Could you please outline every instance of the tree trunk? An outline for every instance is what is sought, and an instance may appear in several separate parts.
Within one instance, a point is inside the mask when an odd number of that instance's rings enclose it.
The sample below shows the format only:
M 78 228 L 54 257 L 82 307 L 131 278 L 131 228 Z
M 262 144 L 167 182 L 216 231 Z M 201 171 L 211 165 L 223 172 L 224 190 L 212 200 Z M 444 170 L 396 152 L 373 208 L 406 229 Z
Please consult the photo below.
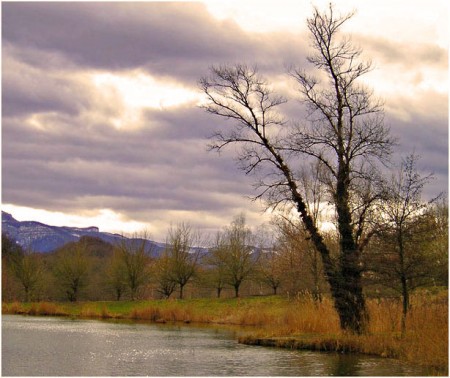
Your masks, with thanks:
M 341 163 L 340 174 L 338 180 L 335 200 L 338 219 L 338 228 L 340 236 L 340 274 L 337 291 L 335 291 L 336 299 L 335 305 L 339 314 L 341 327 L 347 330 L 351 330 L 359 334 L 364 332 L 368 317 L 362 287 L 362 279 L 361 275 L 359 250 L 356 244 L 353 233 L 351 214 L 348 205 L 349 201 L 348 184 L 348 170 L 344 163 Z
M 183 299 L 183 291 L 184 285 L 181 285 L 180 283 L 180 292 L 179 299 Z
M 406 319 L 409 308 L 409 293 L 408 291 L 406 277 L 402 274 L 401 278 L 402 288 L 402 311 L 401 328 L 401 332 L 402 336 L 404 336 L 406 332 Z
M 320 291 L 319 280 L 319 273 L 318 260 L 317 251 L 315 248 L 312 250 L 313 256 L 312 266 L 313 282 L 313 291 L 312 296 L 313 294 L 313 300 L 316 302 L 322 302 L 322 296 Z
M 409 308 L 409 294 L 406 275 L 405 272 L 404 251 L 403 233 L 400 227 L 397 238 L 398 246 L 399 250 L 400 264 L 400 277 L 402 293 L 402 310 L 401 329 L 401 333 L 403 337 L 406 332 L 406 319 Z
M 341 252 L 342 256 L 339 267 L 336 267 L 330 256 L 329 251 L 313 222 L 312 218 L 306 213 L 306 207 L 301 198 L 296 200 L 297 204 L 297 208 L 301 215 L 302 220 L 306 228 L 311 235 L 311 239 L 321 256 L 325 275 L 330 286 L 332 296 L 334 300 L 334 304 L 339 316 L 341 328 L 347 330 L 360 334 L 364 331 L 366 323 L 368 319 L 366 310 L 364 297 L 362 291 L 361 272 L 358 265 L 358 250 L 355 245 L 354 249 L 348 247 L 354 245 L 353 237 L 343 237 L 341 241 Z M 350 228 L 343 223 L 341 218 L 340 231 Z
M 339 276 L 341 277 L 335 280 L 341 284 L 335 284 L 331 289 L 335 303 L 335 307 L 339 316 L 341 329 L 349 330 L 355 333 L 360 334 L 365 331 L 368 318 L 366 310 L 364 297 L 362 291 L 361 278 L 359 274 L 344 273 Z

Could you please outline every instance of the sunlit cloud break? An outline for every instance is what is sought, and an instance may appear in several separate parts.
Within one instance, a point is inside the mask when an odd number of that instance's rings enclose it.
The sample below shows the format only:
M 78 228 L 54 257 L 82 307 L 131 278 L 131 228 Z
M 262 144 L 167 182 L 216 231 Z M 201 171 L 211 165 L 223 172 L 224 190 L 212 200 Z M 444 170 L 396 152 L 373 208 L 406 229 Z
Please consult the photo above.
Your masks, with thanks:
M 14 218 L 20 221 L 27 221 L 32 220 L 52 226 L 66 226 L 83 228 L 101 225 L 100 231 L 106 230 L 110 232 L 127 235 L 132 234 L 144 234 L 144 232 L 150 232 L 151 226 L 148 224 L 127 219 L 127 217 L 110 209 L 103 209 L 93 210 L 89 213 L 85 212 L 80 214 L 74 214 L 65 212 L 51 211 L 42 209 L 38 209 L 22 206 L 17 206 L 10 204 L 2 204 L 2 211 L 13 214 Z
M 118 128 L 127 127 L 136 127 L 139 123 L 142 117 L 141 112 L 147 108 L 157 109 L 162 111 L 171 108 L 175 108 L 182 105 L 199 103 L 202 97 L 196 90 L 187 88 L 173 81 L 158 79 L 139 71 L 117 73 L 103 72 L 92 74 L 92 80 L 99 94 L 105 93 L 114 94 L 123 109 L 121 114 L 112 120 L 113 125 Z

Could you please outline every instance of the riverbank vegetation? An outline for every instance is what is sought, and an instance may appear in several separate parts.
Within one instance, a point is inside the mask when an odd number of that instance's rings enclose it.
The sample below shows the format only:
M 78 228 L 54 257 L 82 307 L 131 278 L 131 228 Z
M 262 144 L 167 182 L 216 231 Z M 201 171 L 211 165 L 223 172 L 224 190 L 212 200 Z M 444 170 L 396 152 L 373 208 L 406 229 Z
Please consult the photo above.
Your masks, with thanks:
M 446 290 L 426 291 L 414 294 L 411 298 L 412 308 L 406 319 L 407 331 L 402 334 L 402 305 L 400 301 L 389 299 L 368 299 L 368 305 L 370 318 L 368 332 L 362 335 L 357 335 L 342 331 L 339 324 L 339 319 L 330 299 L 326 295 L 320 303 L 307 295 L 289 299 L 282 296 L 272 296 L 218 299 L 214 298 L 205 298 L 181 300 L 115 301 L 81 302 L 74 303 L 64 302 L 3 303 L 2 310 L 3 314 L 16 314 L 66 316 L 77 318 L 126 319 L 134 321 L 146 321 L 158 323 L 177 322 L 197 324 L 211 324 L 227 326 L 247 326 L 237 329 L 237 335 L 242 343 L 300 349 L 362 353 L 399 359 L 427 367 L 431 374 L 448 374 L 448 303 Z

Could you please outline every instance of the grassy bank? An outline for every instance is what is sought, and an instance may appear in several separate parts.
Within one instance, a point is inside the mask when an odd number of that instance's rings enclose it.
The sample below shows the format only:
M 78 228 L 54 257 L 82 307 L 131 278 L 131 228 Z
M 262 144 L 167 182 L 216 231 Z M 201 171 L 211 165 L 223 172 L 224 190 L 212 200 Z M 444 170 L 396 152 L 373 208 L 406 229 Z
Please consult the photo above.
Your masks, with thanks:
M 119 302 L 51 303 L 46 302 L 34 303 L 3 303 L 2 308 L 3 314 L 20 314 L 65 316 L 85 318 L 122 319 L 142 320 L 162 323 L 167 322 L 204 323 L 229 325 L 252 326 L 241 333 L 239 338 L 242 343 L 301 349 L 306 349 L 362 353 L 394 358 L 419 364 L 430 368 L 430 374 L 448 374 L 448 303 L 446 291 L 432 296 L 428 294 L 414 297 L 412 301 L 412 309 L 407 321 L 407 334 L 400 336 L 400 320 L 401 308 L 398 302 L 390 300 L 369 300 L 368 305 L 371 319 L 368 334 L 360 336 L 350 335 L 340 331 L 338 318 L 330 300 L 325 299 L 322 303 L 316 304 L 309 298 L 290 300 L 280 297 L 261 297 L 232 299 L 155 300 L 151 301 Z

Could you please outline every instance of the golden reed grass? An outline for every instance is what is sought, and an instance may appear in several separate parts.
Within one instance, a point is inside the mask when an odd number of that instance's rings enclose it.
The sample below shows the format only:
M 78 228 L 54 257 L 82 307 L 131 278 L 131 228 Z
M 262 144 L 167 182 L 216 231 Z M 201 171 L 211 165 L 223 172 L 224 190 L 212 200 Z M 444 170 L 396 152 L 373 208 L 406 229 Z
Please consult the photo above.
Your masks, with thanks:
M 386 299 L 380 300 L 368 300 L 368 307 L 370 319 L 367 333 L 362 335 L 356 335 L 344 332 L 340 330 L 338 317 L 330 300 L 325 300 L 321 303 L 317 304 L 307 299 L 296 301 L 287 306 L 283 315 L 269 325 L 256 331 L 241 337 L 240 341 L 245 343 L 263 345 L 283 346 L 289 348 L 333 351 L 356 352 L 399 359 L 428 367 L 431 374 L 448 375 L 448 299 L 446 294 L 436 298 L 430 298 L 425 295 L 412 297 L 412 305 L 406 320 L 406 332 L 402 336 L 401 329 L 402 306 L 399 300 Z

